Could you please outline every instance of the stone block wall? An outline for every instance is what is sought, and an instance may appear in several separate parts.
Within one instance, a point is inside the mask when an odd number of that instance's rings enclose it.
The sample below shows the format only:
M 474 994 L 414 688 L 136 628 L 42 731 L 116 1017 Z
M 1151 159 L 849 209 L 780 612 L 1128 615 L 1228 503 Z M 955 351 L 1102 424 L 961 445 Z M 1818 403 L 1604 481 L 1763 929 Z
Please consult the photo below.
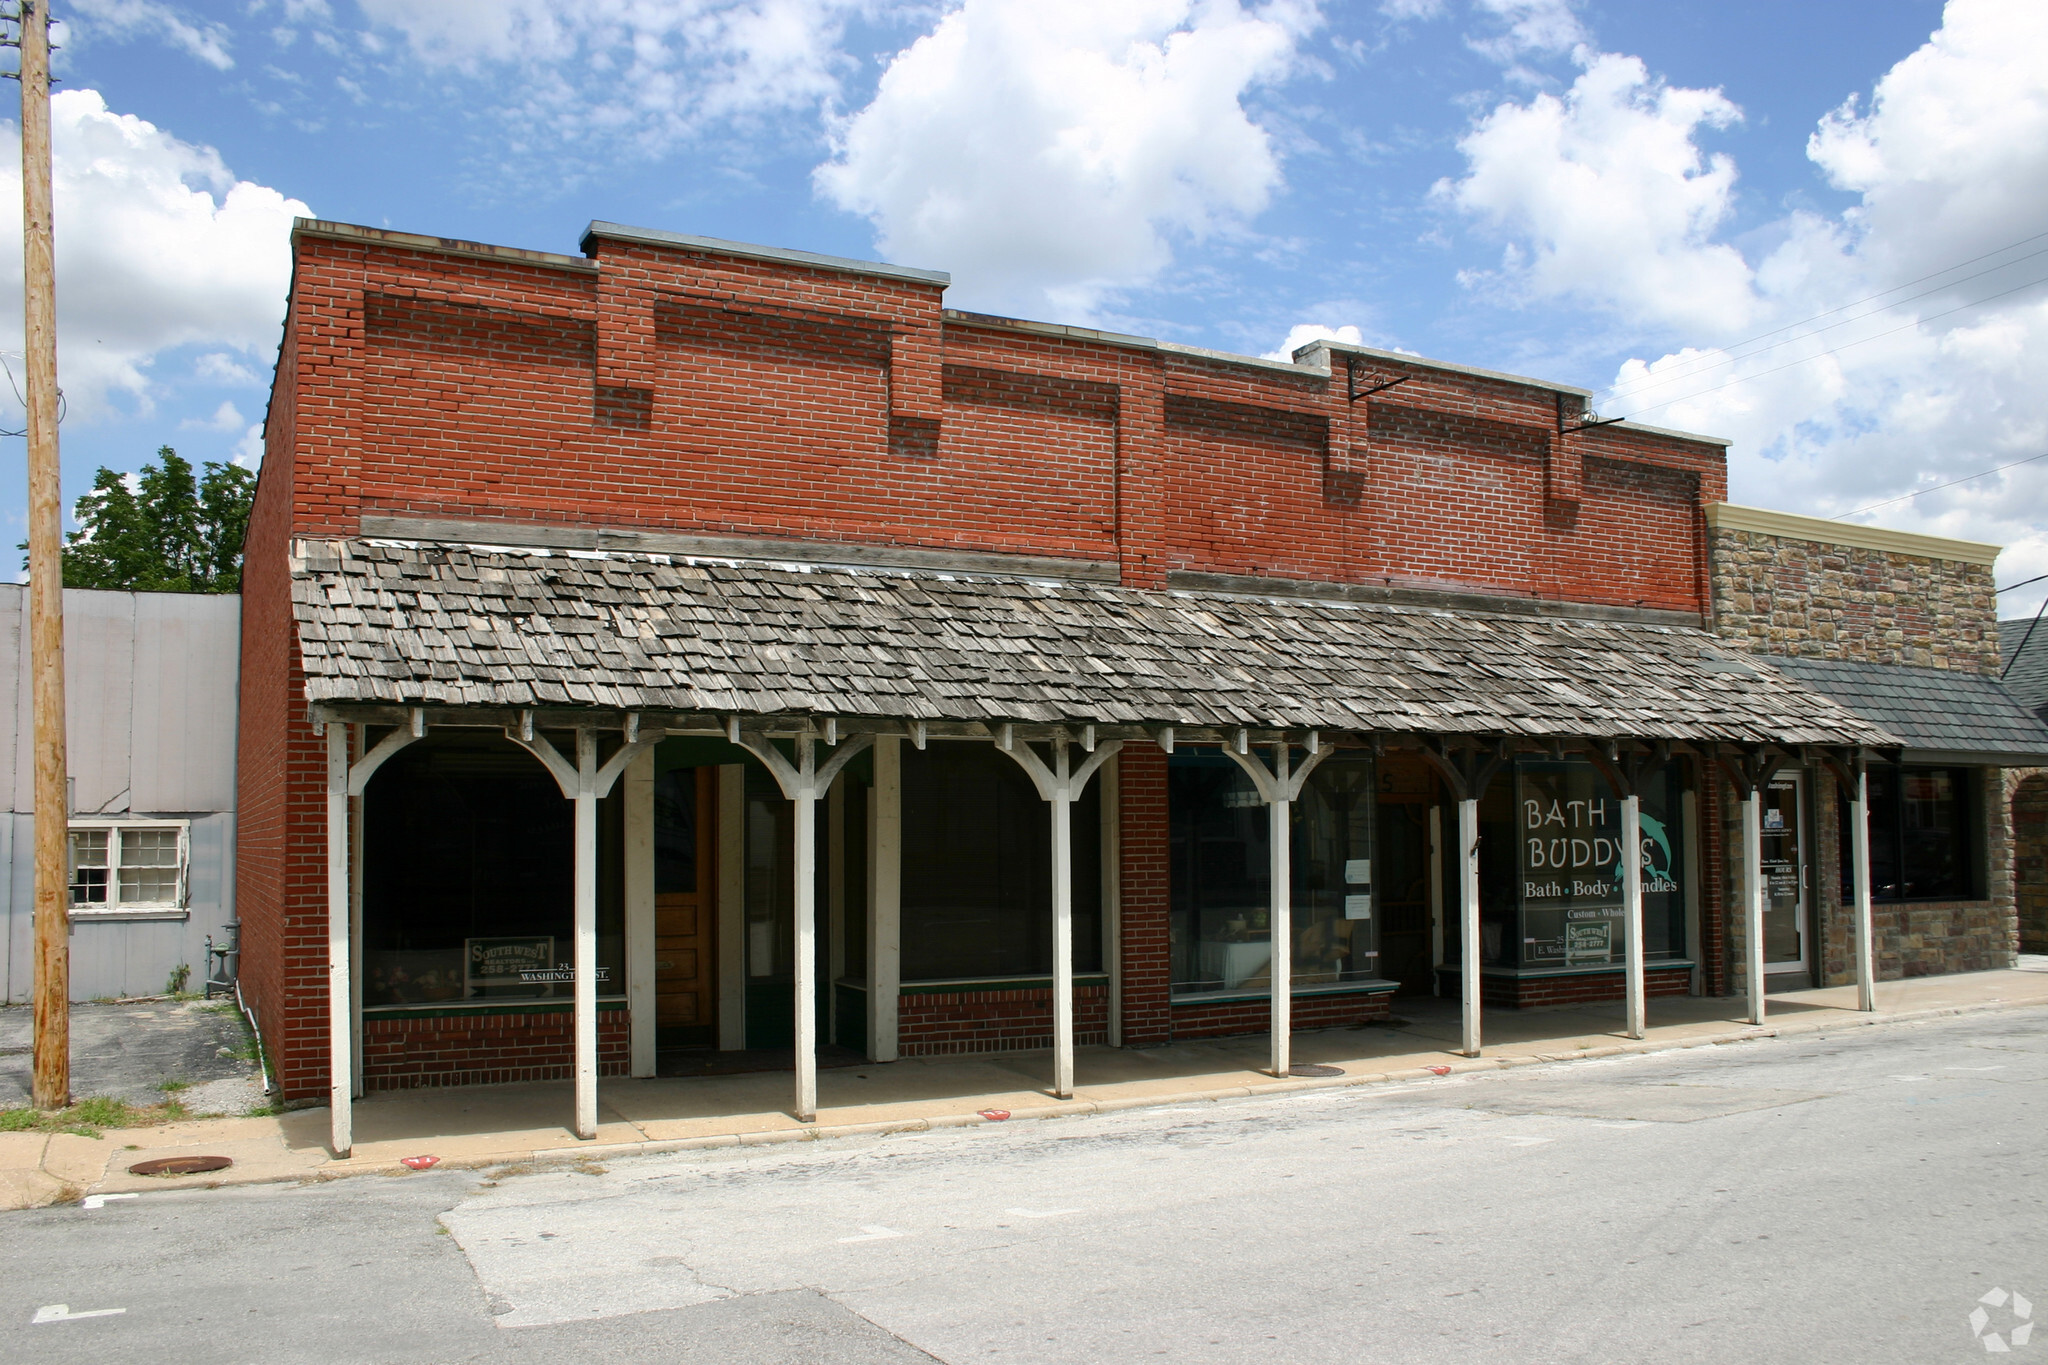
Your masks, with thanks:
M 1856 536 L 1870 528 L 1839 526 L 1843 539 L 1870 540 L 1870 545 L 1824 539 L 1826 523 L 1807 518 L 1765 514 L 1778 533 L 1745 528 L 1748 518 L 1717 513 L 1750 514 L 1751 508 L 1710 510 L 1709 549 L 1713 627 L 1733 645 L 1751 652 L 1932 668 L 1951 668 L 1996 676 L 2000 669 L 1995 588 L 1989 553 L 1967 558 L 1916 554 L 1880 545 L 1886 535 Z M 1813 529 L 1798 535 L 1801 522 Z

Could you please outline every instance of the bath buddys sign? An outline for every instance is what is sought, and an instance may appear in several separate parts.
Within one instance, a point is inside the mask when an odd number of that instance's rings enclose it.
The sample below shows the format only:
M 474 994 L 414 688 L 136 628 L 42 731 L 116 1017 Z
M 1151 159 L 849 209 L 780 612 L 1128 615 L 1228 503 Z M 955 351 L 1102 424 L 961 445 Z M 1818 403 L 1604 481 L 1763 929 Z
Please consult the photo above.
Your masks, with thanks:
M 1604 779 L 1589 763 L 1567 762 L 1526 762 L 1517 766 L 1515 825 L 1518 843 L 1520 919 L 1519 965 L 1527 967 L 1602 965 L 1620 961 L 1625 945 L 1622 905 L 1623 859 L 1630 856 L 1621 827 L 1621 808 Z M 1674 843 L 1662 783 L 1653 783 L 1641 801 L 1641 837 L 1634 854 L 1640 864 L 1646 911 L 1679 891 Z

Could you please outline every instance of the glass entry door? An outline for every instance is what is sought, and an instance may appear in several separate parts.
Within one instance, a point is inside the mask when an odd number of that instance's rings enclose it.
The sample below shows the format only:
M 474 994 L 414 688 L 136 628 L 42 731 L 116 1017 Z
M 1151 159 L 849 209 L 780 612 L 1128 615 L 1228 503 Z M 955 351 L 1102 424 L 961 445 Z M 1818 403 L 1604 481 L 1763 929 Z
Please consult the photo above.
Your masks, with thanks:
M 1764 912 L 1764 954 L 1766 975 L 1811 970 L 1807 909 L 1808 870 L 1803 848 L 1805 782 L 1798 773 L 1775 776 L 1763 796 L 1761 815 L 1761 863 L 1766 892 Z

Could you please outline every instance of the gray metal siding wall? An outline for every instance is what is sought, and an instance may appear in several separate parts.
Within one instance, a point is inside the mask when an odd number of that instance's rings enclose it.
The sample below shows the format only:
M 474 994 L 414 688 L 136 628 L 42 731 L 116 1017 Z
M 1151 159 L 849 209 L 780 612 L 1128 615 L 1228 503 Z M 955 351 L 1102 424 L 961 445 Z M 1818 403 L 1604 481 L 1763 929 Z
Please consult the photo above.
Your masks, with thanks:
M 204 940 L 232 919 L 236 711 L 240 624 L 238 596 L 65 591 L 68 753 L 75 815 L 185 819 L 191 821 L 188 911 L 181 918 L 75 922 L 71 939 L 72 994 L 78 999 L 159 992 L 176 966 L 189 965 L 194 986 L 206 976 Z M 0 976 L 7 1004 L 27 1001 L 32 983 L 32 739 L 24 588 L 0 584 L 0 789 L 10 808 L 0 820 L 0 862 L 9 872 L 0 882 Z

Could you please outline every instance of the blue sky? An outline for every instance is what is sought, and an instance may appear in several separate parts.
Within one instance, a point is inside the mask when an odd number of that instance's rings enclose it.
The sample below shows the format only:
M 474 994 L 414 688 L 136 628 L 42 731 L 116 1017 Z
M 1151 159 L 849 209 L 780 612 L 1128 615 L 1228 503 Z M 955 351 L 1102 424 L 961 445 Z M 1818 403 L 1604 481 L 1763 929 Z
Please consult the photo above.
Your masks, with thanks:
M 60 0 L 59 219 L 67 498 L 102 464 L 132 471 L 166 442 L 193 459 L 254 459 L 288 266 L 283 243 L 292 213 L 567 252 L 593 217 L 952 270 L 954 306 L 1099 325 L 1257 355 L 1323 330 L 1446 359 L 1599 388 L 1602 412 L 1730 436 L 1734 499 L 1832 517 L 2048 450 L 2048 67 L 2048 8 L 2033 0 L 1700 0 L 1115 0 L 984 0 L 911 6 L 831 0 L 217 0 Z M 2048 459 L 1863 513 L 1856 519 L 2006 544 L 2001 583 L 2048 572 Z M 0 444 L 0 515 L 20 538 L 20 442 Z M 18 317 L 18 275 L 0 291 L 0 316 Z M 2027 588 L 2005 597 L 2007 614 L 2041 601 Z

